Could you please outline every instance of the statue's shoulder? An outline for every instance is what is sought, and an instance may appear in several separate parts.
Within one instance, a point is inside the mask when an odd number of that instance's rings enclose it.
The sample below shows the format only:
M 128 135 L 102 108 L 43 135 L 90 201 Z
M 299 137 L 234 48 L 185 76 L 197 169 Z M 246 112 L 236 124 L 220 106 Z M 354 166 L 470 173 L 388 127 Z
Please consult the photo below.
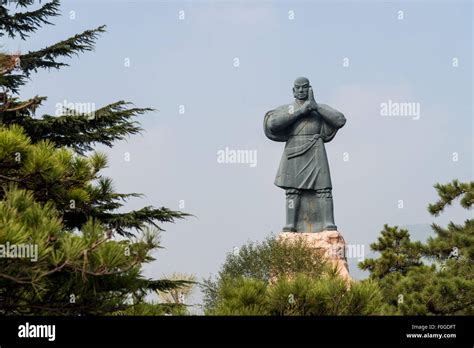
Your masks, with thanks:
M 294 108 L 294 103 L 291 103 L 287 104 L 281 105 L 267 112 L 267 114 L 271 114 L 281 112 L 288 112 L 293 106 Z
M 293 104 L 284 104 L 286 105 L 281 105 L 269 111 L 265 114 L 264 121 L 264 131 L 266 136 L 270 139 L 274 141 L 281 142 L 286 142 L 288 139 L 288 135 L 284 133 L 282 134 L 273 132 L 270 128 L 269 126 L 269 122 L 273 115 L 274 116 L 275 116 L 279 114 L 287 114 Z

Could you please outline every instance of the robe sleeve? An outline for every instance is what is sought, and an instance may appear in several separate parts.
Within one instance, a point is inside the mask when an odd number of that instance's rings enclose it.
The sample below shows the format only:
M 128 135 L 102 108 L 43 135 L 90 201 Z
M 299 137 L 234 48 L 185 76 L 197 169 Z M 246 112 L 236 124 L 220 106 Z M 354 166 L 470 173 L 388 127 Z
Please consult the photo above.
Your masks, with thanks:
M 318 113 L 323 117 L 324 121 L 334 128 L 338 129 L 343 127 L 346 123 L 346 119 L 344 115 L 340 112 L 329 106 L 325 104 L 318 104 Z
M 344 126 L 346 122 L 345 116 L 340 112 L 324 104 L 318 104 L 318 112 L 323 119 L 323 123 L 321 131 L 321 136 L 324 142 L 328 142 L 332 140 L 335 136 L 338 130 Z
M 293 106 L 291 105 L 284 105 L 277 108 L 266 113 L 269 114 L 267 124 L 268 129 L 273 133 L 277 133 L 282 131 L 296 121 L 297 117 L 296 113 L 294 111 L 290 113 L 290 111 Z
M 264 131 L 266 136 L 270 139 L 274 141 L 282 142 L 286 142 L 288 138 L 288 134 L 285 133 L 286 128 L 296 121 L 299 115 L 298 111 L 290 112 L 293 104 L 286 104 L 288 105 L 283 105 L 276 108 L 267 112 L 264 119 Z

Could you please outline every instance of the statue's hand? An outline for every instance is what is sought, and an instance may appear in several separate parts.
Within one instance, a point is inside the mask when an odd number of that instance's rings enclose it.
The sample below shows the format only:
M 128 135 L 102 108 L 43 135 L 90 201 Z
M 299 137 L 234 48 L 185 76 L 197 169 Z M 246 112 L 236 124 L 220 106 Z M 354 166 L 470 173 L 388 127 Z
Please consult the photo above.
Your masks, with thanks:
M 310 111 L 317 111 L 318 106 L 315 100 L 314 95 L 312 88 L 311 86 L 309 89 L 308 95 L 308 99 L 307 102 L 309 102 L 309 106 L 308 107 Z
M 314 95 L 311 87 L 310 86 L 308 93 L 308 98 L 301 106 L 300 110 L 301 114 L 306 114 L 312 111 L 316 111 L 318 106 L 314 98 Z

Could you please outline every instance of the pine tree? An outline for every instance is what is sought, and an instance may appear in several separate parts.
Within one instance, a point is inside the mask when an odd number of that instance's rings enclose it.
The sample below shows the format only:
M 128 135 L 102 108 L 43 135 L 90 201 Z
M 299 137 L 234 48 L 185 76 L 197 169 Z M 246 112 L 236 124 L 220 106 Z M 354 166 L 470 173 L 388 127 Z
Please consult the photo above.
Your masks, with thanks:
M 287 316 L 356 315 L 372 315 L 379 314 L 383 300 L 381 292 L 376 282 L 372 281 L 355 282 L 348 288 L 346 281 L 335 273 L 325 274 L 317 278 L 311 277 L 303 273 L 298 273 L 292 278 L 282 276 L 272 285 L 259 279 L 242 277 L 226 279 L 218 289 L 216 305 L 207 311 L 207 314 L 216 315 L 264 315 Z
M 134 108 L 124 101 L 113 102 L 88 115 L 67 108 L 62 115 L 35 115 L 36 110 L 46 98 L 40 95 L 22 101 L 19 96 L 20 87 L 39 69 L 58 69 L 68 65 L 59 59 L 92 50 L 98 35 L 105 32 L 105 26 L 100 26 L 36 51 L 0 54 L 0 204 L 0 252 L 6 253 L 7 246 L 37 245 L 39 258 L 35 262 L 22 258 L 0 257 L 0 314 L 105 314 L 127 309 L 131 305 L 141 305 L 146 293 L 170 290 L 188 283 L 177 280 L 154 280 L 145 278 L 141 273 L 142 264 L 153 260 L 149 253 L 159 246 L 160 224 L 182 218 L 188 214 L 166 208 L 149 207 L 122 213 L 117 212 L 129 198 L 141 196 L 135 193 L 119 193 L 114 190 L 112 179 L 100 174 L 107 165 L 106 155 L 90 151 L 98 144 L 112 146 L 114 142 L 142 131 L 135 117 L 153 110 L 149 108 Z M 50 25 L 49 18 L 59 15 L 59 0 L 54 0 L 41 4 L 39 8 L 28 10 L 36 2 L 31 0 L 18 0 L 12 5 L 0 4 L 0 35 L 25 40 L 43 25 Z
M 367 259 L 359 264 L 360 268 L 370 271 L 370 275 L 372 279 L 382 279 L 386 276 L 394 272 L 402 274 L 406 274 L 411 267 L 422 265 L 421 256 L 422 258 L 422 246 L 420 242 L 411 242 L 409 232 L 405 229 L 399 229 L 398 226 L 392 227 L 385 225 L 377 242 L 370 245 L 371 250 L 381 253 L 380 259 Z
M 427 243 L 411 242 L 408 231 L 386 226 L 378 242 L 371 245 L 371 249 L 380 253 L 379 257 L 375 259 L 368 259 L 358 265 L 363 269 L 369 270 L 371 278 L 378 281 L 383 291 L 386 302 L 385 313 L 413 315 L 474 315 L 474 219 L 467 219 L 462 226 L 451 222 L 444 228 L 435 223 L 431 224 L 436 236 L 428 238 Z M 474 182 L 466 183 L 460 183 L 457 179 L 445 185 L 435 184 L 440 200 L 428 206 L 428 210 L 432 215 L 437 216 L 448 206 L 458 199 L 462 208 L 471 209 L 474 201 Z

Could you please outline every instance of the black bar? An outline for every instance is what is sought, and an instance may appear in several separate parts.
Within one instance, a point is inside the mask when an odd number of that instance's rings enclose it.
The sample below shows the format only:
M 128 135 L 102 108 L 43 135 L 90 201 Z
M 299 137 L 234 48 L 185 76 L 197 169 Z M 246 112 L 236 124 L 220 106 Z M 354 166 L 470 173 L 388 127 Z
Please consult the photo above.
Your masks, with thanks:
M 224 317 L 199 316 L 127 317 L 121 316 L 111 317 L 18 317 L 0 317 L 0 346 L 4 348 L 10 345 L 27 345 L 37 343 L 44 343 L 48 345 L 67 344 L 129 345 L 134 346 L 149 344 L 170 344 L 203 345 L 216 344 L 220 345 L 237 344 L 282 344 L 287 345 L 324 343 L 329 344 L 372 344 L 377 345 L 386 344 L 420 346 L 449 345 L 450 347 L 462 345 L 471 347 L 474 340 L 474 317 L 403 317 L 399 316 L 359 317 L 355 316 L 325 317 Z M 19 337 L 19 328 L 28 323 L 30 330 L 32 325 L 55 325 L 55 334 L 54 341 L 44 338 Z M 435 335 L 442 334 L 455 335 L 456 337 L 442 337 L 408 338 L 407 334 Z

